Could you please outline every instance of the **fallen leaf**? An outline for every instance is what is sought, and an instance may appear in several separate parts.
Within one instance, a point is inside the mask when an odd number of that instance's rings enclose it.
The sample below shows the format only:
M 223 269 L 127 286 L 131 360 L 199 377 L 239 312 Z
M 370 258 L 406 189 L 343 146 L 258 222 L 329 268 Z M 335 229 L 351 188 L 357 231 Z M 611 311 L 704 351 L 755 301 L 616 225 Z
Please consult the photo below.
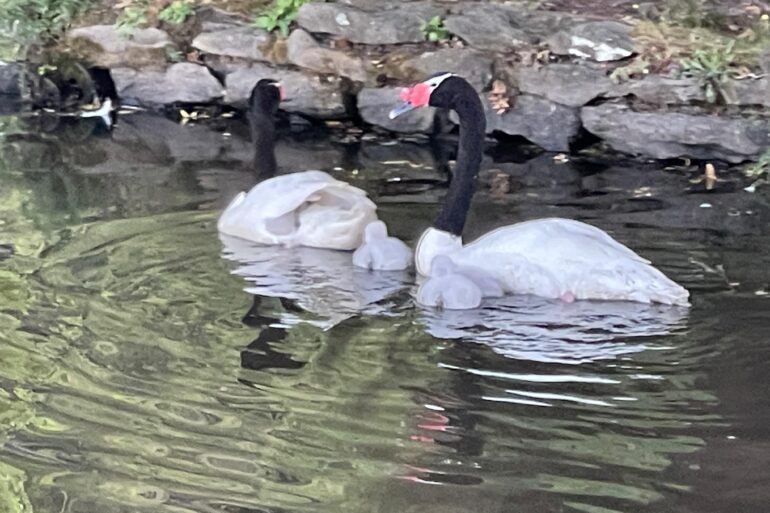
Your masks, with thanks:
M 510 103 L 507 94 L 507 86 L 502 80 L 494 80 L 492 86 L 492 88 L 488 95 L 488 99 L 491 107 L 498 115 L 505 113 L 510 107 Z
M 744 9 L 747 14 L 753 16 L 759 16 L 763 13 L 760 7 L 755 5 L 749 5 L 744 8 Z
M 201 62 L 201 56 L 199 52 L 195 50 L 192 50 L 185 55 L 186 60 L 189 62 L 197 63 Z
M 490 180 L 489 186 L 490 190 L 490 195 L 495 196 L 502 196 L 510 192 L 510 177 L 505 173 L 501 171 L 497 171 L 492 176 Z
M 494 80 L 492 86 L 492 90 L 491 88 L 490 94 L 495 95 L 503 95 L 507 93 L 507 86 L 503 81 L 499 80 Z

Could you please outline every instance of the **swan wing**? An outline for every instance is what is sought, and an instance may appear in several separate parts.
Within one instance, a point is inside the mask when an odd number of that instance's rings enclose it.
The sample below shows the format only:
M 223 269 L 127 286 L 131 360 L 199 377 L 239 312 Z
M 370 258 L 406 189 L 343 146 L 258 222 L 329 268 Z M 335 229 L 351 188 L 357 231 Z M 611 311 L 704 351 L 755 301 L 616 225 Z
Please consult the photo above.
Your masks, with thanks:
M 569 293 L 578 299 L 627 300 L 682 305 L 687 305 L 689 293 L 652 266 L 648 261 L 613 239 L 603 231 L 580 222 L 561 219 L 543 219 L 518 224 L 498 229 L 465 246 L 450 257 L 459 264 L 478 266 L 501 282 L 508 292 L 533 294 L 544 297 L 557 298 Z
M 346 186 L 357 191 L 357 189 L 335 179 L 323 171 L 306 171 L 273 177 L 257 184 L 248 192 L 239 207 L 243 213 L 248 212 L 252 217 L 267 218 L 276 218 L 295 210 L 315 194 L 321 190 L 328 187 Z
M 376 206 L 366 196 L 365 192 L 344 182 L 340 181 L 321 171 L 305 171 L 271 178 L 256 185 L 247 193 L 238 194 L 218 219 L 218 228 L 220 232 L 264 244 L 276 244 L 299 245 L 322 248 L 351 250 L 361 243 L 364 226 L 376 218 Z
M 377 220 L 376 207 L 366 196 L 362 196 L 355 193 L 351 194 L 349 189 L 359 190 L 346 184 L 344 188 L 327 188 L 317 193 L 319 197 L 315 202 L 307 204 L 299 210 L 295 236 L 296 243 L 304 246 L 345 250 L 352 250 L 357 248 L 362 244 L 364 229 L 370 223 Z
M 545 218 L 515 224 L 496 229 L 463 247 L 471 251 L 478 248 L 486 252 L 492 250 L 498 253 L 513 253 L 525 256 L 533 262 L 545 261 L 559 263 L 565 259 L 588 262 L 609 262 L 620 259 L 627 259 L 643 263 L 649 262 L 599 228 L 577 221 L 559 218 Z

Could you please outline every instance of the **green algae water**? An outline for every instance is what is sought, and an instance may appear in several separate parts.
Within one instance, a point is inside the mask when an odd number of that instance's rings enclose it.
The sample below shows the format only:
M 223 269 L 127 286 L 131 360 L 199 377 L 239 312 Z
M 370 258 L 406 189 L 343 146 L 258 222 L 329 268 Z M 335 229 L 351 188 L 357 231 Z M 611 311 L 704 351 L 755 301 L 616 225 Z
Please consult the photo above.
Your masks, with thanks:
M 236 192 L 253 186 L 252 152 L 242 122 L 182 127 L 162 117 L 138 114 L 123 118 L 111 134 L 95 121 L 0 117 L 0 511 L 4 513 L 371 512 L 715 512 L 764 511 L 770 503 L 770 295 L 770 204 L 766 191 L 746 192 L 741 178 L 727 173 L 711 192 L 685 170 L 588 156 L 565 164 L 548 155 L 524 155 L 503 145 L 488 150 L 477 194 L 466 232 L 469 238 L 501 225 L 546 215 L 581 219 L 609 231 L 693 291 L 692 309 L 617 303 L 558 303 L 531 297 L 508 297 L 471 312 L 435 312 L 414 306 L 413 274 L 373 274 L 350 268 L 349 254 L 305 249 L 260 248 L 216 234 L 216 215 Z M 394 234 L 412 243 L 433 218 L 445 189 L 444 165 L 453 148 L 420 141 L 349 140 L 341 133 L 285 132 L 277 145 L 279 167 L 289 170 L 323 169 L 368 191 Z

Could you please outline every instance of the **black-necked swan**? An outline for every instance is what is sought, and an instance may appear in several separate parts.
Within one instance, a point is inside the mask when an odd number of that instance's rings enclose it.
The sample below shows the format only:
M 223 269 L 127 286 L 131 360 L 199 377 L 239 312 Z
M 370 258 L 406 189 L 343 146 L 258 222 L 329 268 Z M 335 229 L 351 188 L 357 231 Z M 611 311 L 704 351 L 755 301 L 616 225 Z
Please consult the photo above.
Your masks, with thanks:
M 359 258 L 358 265 L 372 269 L 405 269 L 412 260 L 411 252 L 406 245 L 388 236 L 383 222 L 377 220 L 375 204 L 369 199 L 364 191 L 334 178 L 325 172 L 314 170 L 276 176 L 275 141 L 275 117 L 284 93 L 279 82 L 272 79 L 260 79 L 250 94 L 248 116 L 256 152 L 257 166 L 261 181 L 247 193 L 241 192 L 228 205 L 218 220 L 218 230 L 222 233 L 257 243 L 270 245 L 299 246 L 340 250 L 354 250 L 363 244 L 366 230 L 366 243 L 362 250 L 369 258 Z
M 532 220 L 499 228 L 463 246 L 461 235 L 474 191 L 474 182 L 481 163 L 486 123 L 484 110 L 478 95 L 467 81 L 451 73 L 442 73 L 401 91 L 402 102 L 389 113 L 391 118 L 425 105 L 455 110 L 459 118 L 459 146 L 453 180 L 435 223 L 423 233 L 416 247 L 415 260 L 417 272 L 429 278 L 419 290 L 417 300 L 424 305 L 455 309 L 476 308 L 484 296 L 494 296 L 500 293 L 529 294 L 571 302 L 576 299 L 599 300 L 625 300 L 687 306 L 689 294 L 687 290 L 671 280 L 644 259 L 600 229 L 578 221 L 556 218 Z M 498 283 L 501 288 L 489 287 L 490 279 Z

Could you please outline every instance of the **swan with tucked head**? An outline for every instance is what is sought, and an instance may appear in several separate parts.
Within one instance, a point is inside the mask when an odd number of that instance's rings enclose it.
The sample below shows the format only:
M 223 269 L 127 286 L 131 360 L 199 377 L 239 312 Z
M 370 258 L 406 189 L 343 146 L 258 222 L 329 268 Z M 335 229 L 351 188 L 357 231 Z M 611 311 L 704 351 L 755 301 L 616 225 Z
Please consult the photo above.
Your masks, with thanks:
M 474 191 L 475 179 L 481 165 L 486 122 L 484 110 L 478 95 L 466 80 L 451 73 L 440 73 L 400 92 L 403 102 L 390 112 L 391 119 L 426 105 L 455 110 L 459 119 L 459 145 L 453 179 L 436 221 L 423 233 L 416 247 L 415 262 L 418 273 L 432 278 L 424 283 L 417 300 L 427 305 L 461 309 L 479 306 L 485 290 L 496 290 L 488 285 L 493 279 L 505 293 L 530 294 L 572 302 L 577 299 L 620 300 L 688 306 L 688 291 L 668 278 L 644 259 L 600 229 L 578 221 L 556 218 L 532 220 L 499 228 L 468 244 L 463 244 L 461 236 Z M 433 278 L 433 268 L 438 264 L 439 274 Z M 455 286 L 474 293 L 455 291 Z M 452 275 L 459 279 L 446 279 Z
M 376 269 L 406 268 L 412 260 L 411 251 L 402 243 L 388 236 L 383 224 L 377 218 L 375 205 L 362 190 L 334 178 L 325 172 L 313 170 L 276 176 L 277 166 L 275 155 L 275 116 L 284 97 L 283 88 L 279 82 L 269 78 L 259 80 L 250 94 L 248 115 L 255 151 L 255 165 L 260 182 L 247 193 L 240 192 L 226 208 L 218 220 L 218 230 L 224 234 L 267 245 L 301 246 L 340 250 L 354 250 L 363 244 L 365 230 L 369 227 L 365 255 L 353 260 L 359 266 Z

